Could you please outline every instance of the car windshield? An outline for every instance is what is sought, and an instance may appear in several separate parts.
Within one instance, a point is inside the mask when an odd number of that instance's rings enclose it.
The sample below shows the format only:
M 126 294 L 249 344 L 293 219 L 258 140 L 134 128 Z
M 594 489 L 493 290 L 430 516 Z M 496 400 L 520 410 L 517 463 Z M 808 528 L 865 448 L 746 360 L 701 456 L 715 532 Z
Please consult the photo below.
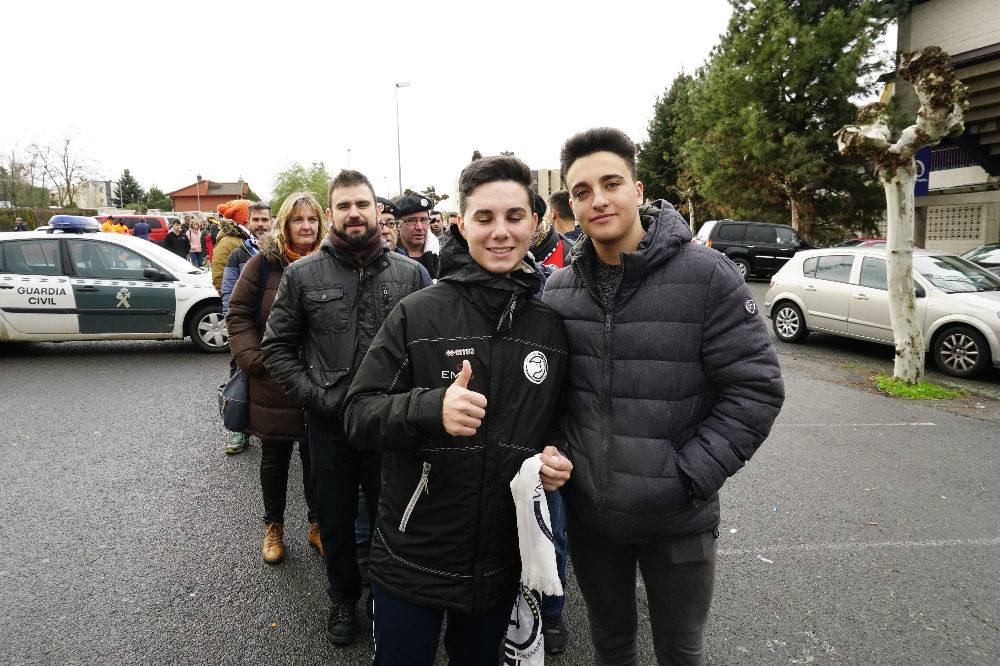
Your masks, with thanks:
M 914 268 L 937 288 L 947 293 L 979 292 L 990 291 L 1000 291 L 1000 277 L 993 274 L 959 257 L 944 255 L 937 256 L 913 256 L 913 262 Z
M 995 245 L 986 245 L 971 251 L 960 256 L 964 258 L 976 263 L 992 265 L 1000 265 L 1000 244 Z
M 142 246 L 142 253 L 153 259 L 171 271 L 178 274 L 198 274 L 204 271 L 193 266 L 191 263 L 175 254 L 151 242 Z

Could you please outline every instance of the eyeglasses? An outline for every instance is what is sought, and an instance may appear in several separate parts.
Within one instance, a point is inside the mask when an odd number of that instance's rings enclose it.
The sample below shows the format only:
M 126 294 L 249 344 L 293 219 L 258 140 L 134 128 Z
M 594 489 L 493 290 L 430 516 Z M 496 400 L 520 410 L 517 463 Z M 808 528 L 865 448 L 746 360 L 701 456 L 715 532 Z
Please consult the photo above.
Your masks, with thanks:
M 421 217 L 423 218 L 411 219 L 404 219 L 401 223 L 409 228 L 414 227 L 419 224 L 426 226 L 429 226 L 430 222 L 431 221 L 429 217 Z
M 382 221 L 378 223 L 379 227 L 384 229 L 389 228 L 393 228 L 393 229 L 397 227 L 397 223 L 394 221 Z

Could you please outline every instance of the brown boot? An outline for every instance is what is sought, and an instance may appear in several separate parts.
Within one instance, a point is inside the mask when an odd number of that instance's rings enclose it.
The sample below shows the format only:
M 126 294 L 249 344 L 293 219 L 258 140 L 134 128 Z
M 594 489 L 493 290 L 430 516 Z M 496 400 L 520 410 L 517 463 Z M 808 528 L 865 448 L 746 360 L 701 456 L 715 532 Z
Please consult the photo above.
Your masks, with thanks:
M 320 538 L 318 522 L 310 522 L 309 539 L 310 544 L 322 555 L 324 554 L 323 546 Z
M 262 548 L 262 555 L 265 562 L 271 564 L 276 564 L 282 561 L 285 554 L 283 540 L 283 524 L 278 522 L 265 523 L 265 530 Z

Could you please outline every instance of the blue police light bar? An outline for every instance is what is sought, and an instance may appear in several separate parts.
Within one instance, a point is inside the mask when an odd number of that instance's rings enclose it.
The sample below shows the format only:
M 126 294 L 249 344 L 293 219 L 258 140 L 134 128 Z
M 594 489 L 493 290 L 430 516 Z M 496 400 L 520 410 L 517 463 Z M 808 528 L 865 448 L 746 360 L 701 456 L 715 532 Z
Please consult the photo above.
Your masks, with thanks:
M 51 230 L 59 230 L 63 232 L 74 233 L 99 232 L 101 228 L 100 224 L 94 217 L 66 215 L 55 215 L 47 222 Z

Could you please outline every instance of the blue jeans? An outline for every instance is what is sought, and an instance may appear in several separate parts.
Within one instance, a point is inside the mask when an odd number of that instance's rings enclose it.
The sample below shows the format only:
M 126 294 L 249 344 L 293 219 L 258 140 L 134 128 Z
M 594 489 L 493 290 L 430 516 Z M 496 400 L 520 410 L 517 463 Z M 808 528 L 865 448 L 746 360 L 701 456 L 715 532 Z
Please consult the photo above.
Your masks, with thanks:
M 189 256 L 191 263 L 195 266 L 200 268 L 202 266 L 202 262 L 203 252 L 190 252 Z
M 565 507 L 561 495 L 558 491 L 546 491 L 545 495 L 549 510 L 551 526 L 556 555 L 557 573 L 565 591 L 566 581 L 567 542 Z M 551 622 L 556 621 L 561 617 L 565 603 L 565 596 L 543 596 L 541 607 L 543 619 Z

